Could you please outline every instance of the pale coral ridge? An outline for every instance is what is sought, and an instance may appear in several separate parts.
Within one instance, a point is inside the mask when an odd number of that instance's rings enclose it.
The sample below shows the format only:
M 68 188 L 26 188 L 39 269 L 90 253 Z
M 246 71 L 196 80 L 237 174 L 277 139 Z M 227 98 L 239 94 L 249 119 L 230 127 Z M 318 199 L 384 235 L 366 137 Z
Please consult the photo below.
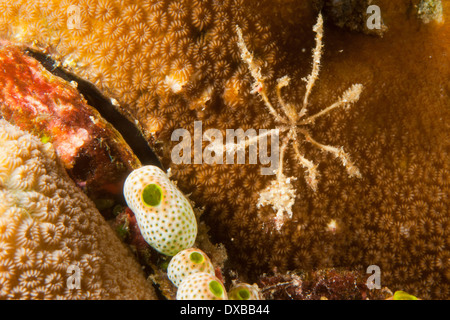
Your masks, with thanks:
M 38 139 L 10 124 L 0 119 L 0 223 L 0 299 L 156 299 L 154 291 L 145 278 L 137 263 L 97 210 L 94 205 L 68 177 L 58 159 L 51 143 L 44 144 Z

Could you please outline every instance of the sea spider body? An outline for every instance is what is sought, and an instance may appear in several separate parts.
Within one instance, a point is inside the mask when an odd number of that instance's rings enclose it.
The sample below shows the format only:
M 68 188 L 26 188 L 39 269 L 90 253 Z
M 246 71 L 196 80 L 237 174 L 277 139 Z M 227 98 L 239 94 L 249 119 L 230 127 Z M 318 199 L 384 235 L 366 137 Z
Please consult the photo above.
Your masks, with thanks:
M 346 107 L 358 101 L 362 88 L 362 84 L 355 84 L 345 91 L 341 98 L 330 106 L 311 116 L 306 116 L 309 96 L 319 73 L 322 50 L 323 20 L 320 13 L 317 22 L 313 29 L 316 33 L 316 45 L 313 51 L 313 67 L 310 75 L 304 79 L 307 84 L 302 106 L 300 110 L 282 99 L 281 89 L 289 84 L 290 78 L 285 76 L 277 80 L 276 90 L 277 100 L 283 115 L 278 112 L 268 98 L 267 87 L 262 76 L 260 67 L 254 60 L 253 56 L 246 47 L 241 30 L 237 25 L 236 28 L 239 39 L 238 44 L 242 59 L 247 65 L 254 80 L 252 93 L 257 93 L 263 100 L 267 109 L 275 119 L 278 131 L 286 133 L 281 142 L 279 165 L 276 171 L 276 177 L 267 188 L 262 191 L 259 198 L 258 206 L 271 205 L 276 212 L 275 223 L 276 227 L 279 231 L 286 218 L 284 212 L 291 218 L 292 216 L 292 207 L 295 201 L 296 192 L 291 183 L 295 178 L 285 176 L 283 172 L 283 162 L 286 149 L 291 142 L 298 162 L 305 168 L 305 181 L 313 190 L 317 190 L 318 179 L 317 165 L 303 156 L 300 151 L 298 141 L 300 135 L 304 136 L 305 140 L 323 151 L 334 154 L 336 158 L 339 158 L 350 176 L 361 177 L 359 170 L 350 159 L 349 155 L 345 153 L 342 147 L 336 147 L 322 144 L 313 139 L 304 126 L 313 124 L 316 119 L 339 107 Z

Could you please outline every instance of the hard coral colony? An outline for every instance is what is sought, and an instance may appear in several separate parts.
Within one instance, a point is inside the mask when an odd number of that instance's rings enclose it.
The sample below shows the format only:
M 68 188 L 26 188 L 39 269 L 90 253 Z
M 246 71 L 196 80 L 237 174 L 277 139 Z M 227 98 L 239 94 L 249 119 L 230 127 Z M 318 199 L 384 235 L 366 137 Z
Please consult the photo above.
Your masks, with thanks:
M 119 240 L 92 203 L 66 174 L 50 143 L 43 144 L 38 138 L 22 131 L 4 120 L 0 120 L 0 196 L 2 200 L 0 204 L 0 299 L 156 299 L 156 295 L 150 284 L 146 281 L 141 269 L 129 251 Z M 68 286 L 67 270 L 75 270 L 80 277 L 78 286 L 74 277 L 74 286 Z
M 417 1 L 419 10 L 416 17 L 411 17 L 410 1 L 398 1 L 395 11 L 390 1 L 380 0 L 384 24 L 388 27 L 382 38 L 348 33 L 330 26 L 325 15 L 325 33 L 321 16 L 315 25 L 316 42 L 314 47 L 310 31 L 319 12 L 312 9 L 312 3 L 331 7 L 330 1 L 276 1 L 208 0 L 76 1 L 74 12 L 71 1 L 0 1 L 0 37 L 45 52 L 74 73 L 91 81 L 107 95 L 119 102 L 118 109 L 142 130 L 166 168 L 170 167 L 173 181 L 157 172 L 158 182 L 136 182 L 142 189 L 128 197 L 139 199 L 129 207 L 134 210 L 143 235 L 159 251 L 170 256 L 191 247 L 198 230 L 189 204 L 180 191 L 182 206 L 177 209 L 168 204 L 165 219 L 159 220 L 165 232 L 153 232 L 149 216 L 162 199 L 178 188 L 205 211 L 200 218 L 208 225 L 211 239 L 225 244 L 230 258 L 229 269 L 248 281 L 257 282 L 266 273 L 274 273 L 273 279 L 285 279 L 278 274 L 293 270 L 308 271 L 332 267 L 339 267 L 364 273 L 368 265 L 380 265 L 383 285 L 427 298 L 448 298 L 450 273 L 448 194 L 448 91 L 443 76 L 449 74 L 448 48 L 441 47 L 446 28 L 432 23 L 423 24 L 426 1 Z M 260 165 L 201 165 L 175 164 L 171 162 L 172 132 L 181 127 L 193 132 L 194 121 L 201 121 L 205 129 L 218 128 L 222 133 L 231 128 L 279 130 L 281 134 L 280 165 L 274 177 L 259 175 Z M 222 281 L 210 272 L 191 274 L 186 285 L 178 281 L 180 298 L 238 298 L 255 297 L 250 287 L 226 291 Z M 185 255 L 178 270 L 197 269 L 198 256 Z M 309 47 L 313 47 L 313 72 L 301 83 L 309 62 Z M 181 211 L 187 216 L 185 227 L 170 225 Z M 182 241 L 160 244 L 167 237 L 179 238 L 181 230 Z M 322 33 L 329 34 L 325 41 L 327 50 L 322 58 Z M 358 101 L 350 113 L 339 110 Z M 371 1 L 339 1 L 332 4 L 364 3 Z M 345 92 L 337 102 L 331 102 L 337 92 Z M 72 17 L 77 27 L 65 22 Z M 322 111 L 315 106 L 330 105 Z M 317 82 L 320 63 L 323 71 Z M 286 291 L 288 297 L 297 296 Z

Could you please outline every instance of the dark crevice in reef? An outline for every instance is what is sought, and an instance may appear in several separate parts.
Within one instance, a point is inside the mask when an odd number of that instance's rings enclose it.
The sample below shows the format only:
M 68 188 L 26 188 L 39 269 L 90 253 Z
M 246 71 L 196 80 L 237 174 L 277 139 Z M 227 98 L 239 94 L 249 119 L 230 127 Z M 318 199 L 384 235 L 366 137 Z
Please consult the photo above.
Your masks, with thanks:
M 89 105 L 96 109 L 107 122 L 108 122 L 119 132 L 143 165 L 153 164 L 163 169 L 161 162 L 149 145 L 145 138 L 136 126 L 116 109 L 109 99 L 105 96 L 91 83 L 82 79 L 58 66 L 55 61 L 45 54 L 28 48 L 25 53 L 39 61 L 41 65 L 54 75 L 59 77 L 69 82 L 74 81 L 77 83 L 77 88 L 87 101 Z

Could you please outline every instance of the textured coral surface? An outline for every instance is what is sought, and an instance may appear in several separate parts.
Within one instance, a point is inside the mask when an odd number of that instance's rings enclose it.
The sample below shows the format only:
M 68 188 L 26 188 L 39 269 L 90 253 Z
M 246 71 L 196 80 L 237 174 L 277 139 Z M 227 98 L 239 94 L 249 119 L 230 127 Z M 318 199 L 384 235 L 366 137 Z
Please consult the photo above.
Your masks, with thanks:
M 204 131 L 209 128 L 227 129 L 274 128 L 275 124 L 258 95 L 251 92 L 253 80 L 247 66 L 240 58 L 235 24 L 241 28 L 246 45 L 260 63 L 273 103 L 277 101 L 275 90 L 276 79 L 289 74 L 292 83 L 282 90 L 284 100 L 296 105 L 301 104 L 305 86 L 302 78 L 310 73 L 311 50 L 314 45 L 313 25 L 316 17 L 308 2 L 286 0 L 249 2 L 240 0 L 150 1 L 47 1 L 13 1 L 1 0 L 0 33 L 9 39 L 43 48 L 78 74 L 90 80 L 121 103 L 121 110 L 139 122 L 152 145 L 156 147 L 166 167 L 170 167 L 179 187 L 200 206 L 205 206 L 204 218 L 211 228 L 211 237 L 227 246 L 231 264 L 251 279 L 275 268 L 280 271 L 335 266 L 358 268 L 364 272 L 368 265 L 380 265 L 383 286 L 400 289 L 424 298 L 445 298 L 450 296 L 450 272 L 448 191 L 449 105 L 449 24 L 432 22 L 425 24 L 418 17 L 410 1 L 377 1 L 388 30 L 382 38 L 348 32 L 328 25 L 325 16 L 324 51 L 319 79 L 310 98 L 309 112 L 314 113 L 329 105 L 353 83 L 362 83 L 365 89 L 358 103 L 347 112 L 336 112 L 315 122 L 308 130 L 321 143 L 345 147 L 360 170 L 363 179 L 350 179 L 341 164 L 328 154 L 322 153 L 307 143 L 299 143 L 302 153 L 319 165 L 320 176 L 316 193 L 304 183 L 304 169 L 296 160 L 292 151 L 287 153 L 284 165 L 288 175 L 298 177 L 293 183 L 297 193 L 292 218 L 278 231 L 274 228 L 272 207 L 256 208 L 260 193 L 273 178 L 260 175 L 260 165 L 171 165 L 171 134 L 175 128 L 185 128 L 193 132 L 194 120 L 202 121 Z M 68 7 L 77 3 L 80 13 L 79 28 L 68 28 L 67 22 L 75 14 Z M 443 1 L 444 19 L 448 20 L 449 4 Z
M 156 295 L 144 276 L 140 267 L 131 254 L 120 241 L 85 194 L 70 180 L 50 143 L 43 144 L 35 137 L 10 124 L 4 120 L 0 121 L 0 299 L 155 299 Z
M 0 63 L 2 67 L 0 74 L 0 117 L 39 137 L 44 141 L 51 141 L 69 174 L 87 193 L 91 198 L 107 200 L 114 202 L 123 199 L 122 193 L 123 183 L 128 173 L 141 165 L 139 161 L 118 132 L 100 116 L 96 110 L 89 106 L 83 96 L 77 91 L 76 84 L 67 82 L 49 72 L 35 59 L 27 55 L 20 49 L 6 42 L 0 49 Z

